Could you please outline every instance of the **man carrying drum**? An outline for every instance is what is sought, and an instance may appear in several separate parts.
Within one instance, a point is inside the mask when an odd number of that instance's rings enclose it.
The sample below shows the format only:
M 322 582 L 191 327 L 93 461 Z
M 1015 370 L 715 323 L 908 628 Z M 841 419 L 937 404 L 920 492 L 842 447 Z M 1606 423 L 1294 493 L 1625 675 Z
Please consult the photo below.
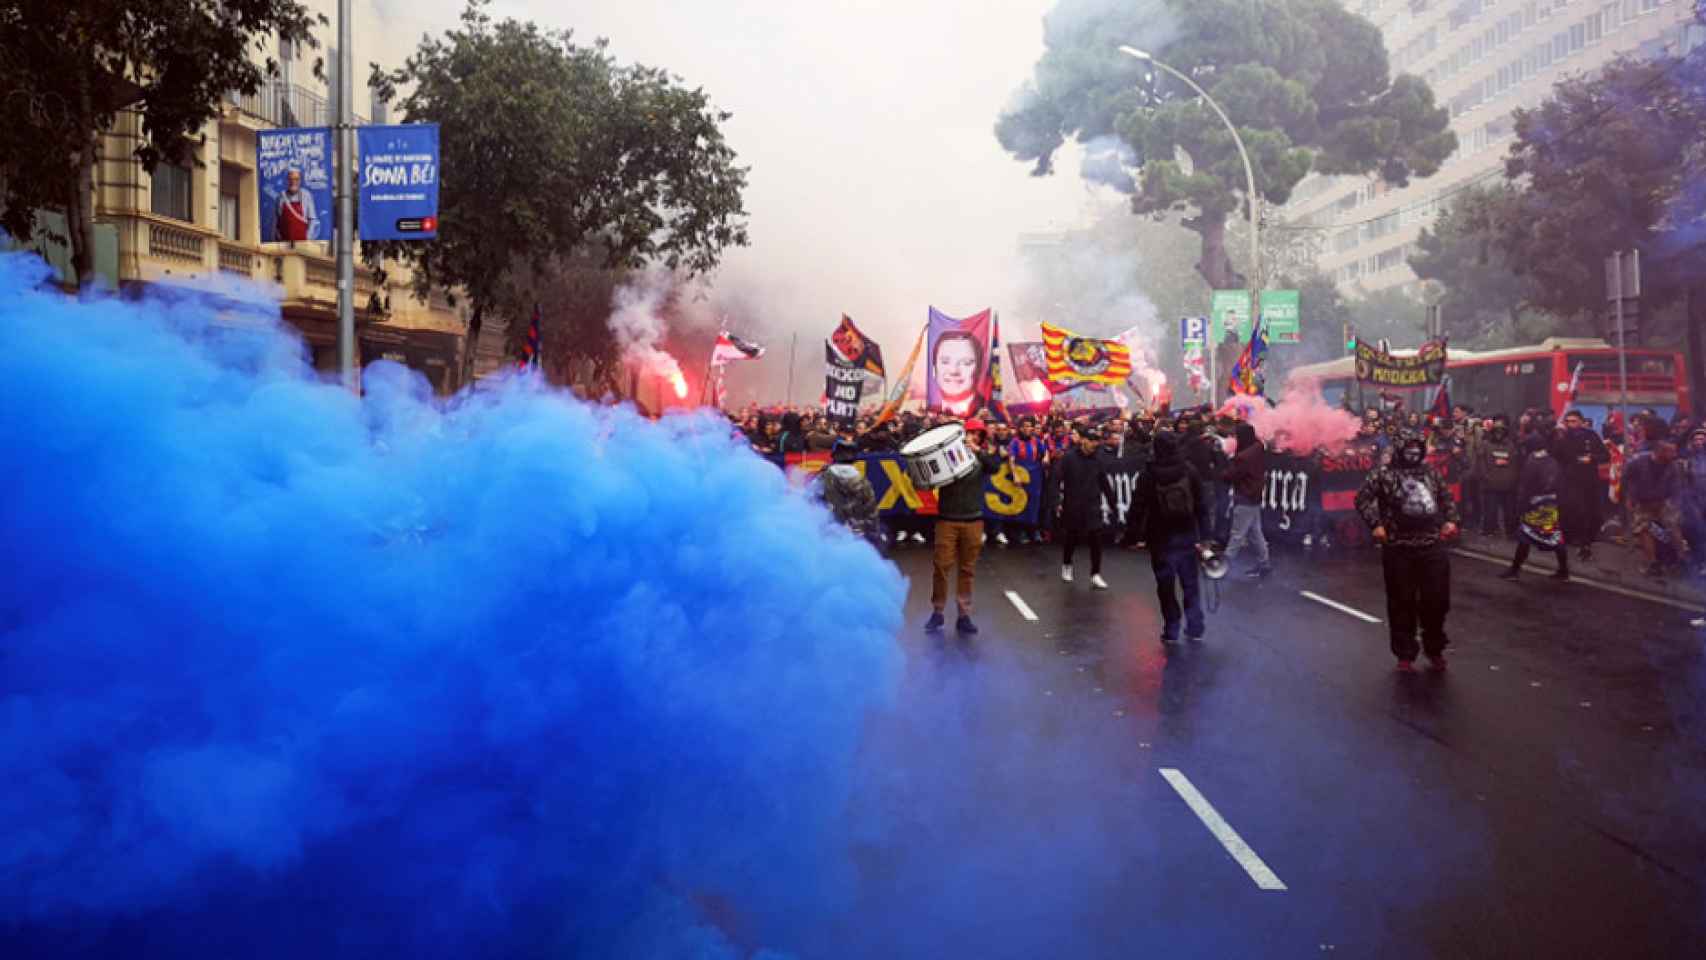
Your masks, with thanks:
M 932 589 L 932 614 L 925 627 L 928 632 L 939 632 L 944 628 L 949 574 L 957 568 L 955 597 L 959 613 L 956 628 L 961 635 L 977 634 L 978 629 L 970 617 L 976 564 L 982 548 L 985 478 L 999 471 L 1005 455 L 987 451 L 986 426 L 981 420 L 971 419 L 965 423 L 967 442 L 976 462 L 976 468 L 937 490 L 938 512 L 935 523 Z

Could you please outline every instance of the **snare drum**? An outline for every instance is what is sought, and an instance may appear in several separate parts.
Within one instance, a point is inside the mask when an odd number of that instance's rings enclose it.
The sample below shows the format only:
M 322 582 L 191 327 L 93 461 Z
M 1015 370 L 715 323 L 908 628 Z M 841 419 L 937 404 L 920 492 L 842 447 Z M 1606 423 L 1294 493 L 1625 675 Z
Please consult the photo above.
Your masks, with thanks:
M 965 430 L 960 424 L 947 424 L 925 432 L 902 447 L 900 453 L 904 459 L 907 472 L 916 489 L 935 490 L 967 476 L 975 471 L 977 462 L 965 441 Z

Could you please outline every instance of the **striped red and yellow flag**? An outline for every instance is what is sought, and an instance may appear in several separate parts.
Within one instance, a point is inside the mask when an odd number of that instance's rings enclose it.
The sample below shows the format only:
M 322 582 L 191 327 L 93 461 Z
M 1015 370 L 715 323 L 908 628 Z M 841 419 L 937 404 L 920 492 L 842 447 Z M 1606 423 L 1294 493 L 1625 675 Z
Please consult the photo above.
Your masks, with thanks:
M 1040 324 L 1047 366 L 1047 375 L 1050 388 L 1057 392 L 1085 383 L 1123 384 L 1133 371 L 1129 347 L 1117 340 L 1084 337 L 1063 328 L 1045 322 Z

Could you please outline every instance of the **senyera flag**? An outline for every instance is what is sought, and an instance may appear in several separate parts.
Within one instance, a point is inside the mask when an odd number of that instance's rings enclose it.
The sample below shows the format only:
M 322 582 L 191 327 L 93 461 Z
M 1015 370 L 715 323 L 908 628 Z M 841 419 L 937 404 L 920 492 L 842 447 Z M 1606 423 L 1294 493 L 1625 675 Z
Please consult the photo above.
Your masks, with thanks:
M 763 347 L 742 339 L 725 331 L 720 333 L 712 352 L 710 362 L 711 366 L 721 366 L 732 360 L 756 359 L 762 357 L 765 351 Z
M 1084 337 L 1066 329 L 1045 322 L 1041 325 L 1050 389 L 1058 393 L 1083 384 L 1093 383 L 1114 385 L 1123 384 L 1133 371 L 1129 347 L 1116 339 L 1103 339 Z

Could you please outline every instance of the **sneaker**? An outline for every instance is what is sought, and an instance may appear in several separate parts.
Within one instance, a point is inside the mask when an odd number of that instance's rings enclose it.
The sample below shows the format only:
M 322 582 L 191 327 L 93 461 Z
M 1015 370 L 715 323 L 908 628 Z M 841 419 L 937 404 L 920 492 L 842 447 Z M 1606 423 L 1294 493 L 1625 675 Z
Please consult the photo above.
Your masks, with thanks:
M 983 533 L 980 540 L 980 545 L 988 543 L 989 537 L 987 533 Z
M 1438 670 L 1445 670 L 1447 667 L 1447 659 L 1444 651 L 1434 654 L 1429 654 L 1428 658 L 1433 669 Z
M 1194 633 L 1187 633 L 1185 637 L 1187 641 L 1194 642 L 1200 642 L 1204 636 L 1204 632 L 1198 632 Z
M 1109 589 L 1109 585 L 1100 574 L 1093 574 L 1091 581 L 1093 588 L 1101 590 Z
M 1513 569 L 1508 569 L 1498 574 L 1499 579 L 1513 582 L 1519 580 L 1519 574 L 1517 570 Z
M 913 532 L 912 537 L 913 541 L 920 544 L 926 543 L 926 537 L 920 532 Z
M 1302 545 L 1305 550 L 1310 550 L 1313 546 L 1313 535 L 1307 534 L 1303 537 Z
M 945 625 L 945 617 L 941 611 L 934 611 L 925 624 L 925 631 L 934 633 L 942 631 Z
M 1592 560 L 1593 556 L 1592 550 L 1590 546 L 1582 546 L 1578 552 L 1578 559 L 1584 562 L 1588 562 Z
M 1069 583 L 1073 582 L 1073 568 L 1069 565 L 1063 565 L 1061 569 L 1061 578 L 1063 582 Z
M 1245 579 L 1252 580 L 1257 580 L 1261 579 L 1266 575 L 1261 567 L 1255 567 L 1247 571 L 1244 575 Z
M 1406 659 L 1402 659 L 1397 661 L 1397 671 L 1403 673 L 1409 673 L 1414 671 L 1414 664 L 1412 660 Z
M 998 533 L 996 536 L 996 540 L 999 545 L 1004 547 L 1009 546 L 1009 540 L 1005 533 Z
M 1560 570 L 1551 575 L 1550 574 L 1550 579 L 1560 582 L 1570 582 L 1571 576 L 1567 572 Z
M 956 629 L 959 634 L 974 635 L 978 633 L 978 629 L 968 614 L 961 614 L 956 621 Z
M 1259 577 L 1266 577 L 1272 574 L 1274 569 L 1271 563 L 1262 563 L 1257 569 L 1257 573 Z
M 1663 567 L 1659 564 L 1655 563 L 1645 568 L 1643 572 L 1648 577 L 1657 580 L 1662 580 L 1666 577 Z

